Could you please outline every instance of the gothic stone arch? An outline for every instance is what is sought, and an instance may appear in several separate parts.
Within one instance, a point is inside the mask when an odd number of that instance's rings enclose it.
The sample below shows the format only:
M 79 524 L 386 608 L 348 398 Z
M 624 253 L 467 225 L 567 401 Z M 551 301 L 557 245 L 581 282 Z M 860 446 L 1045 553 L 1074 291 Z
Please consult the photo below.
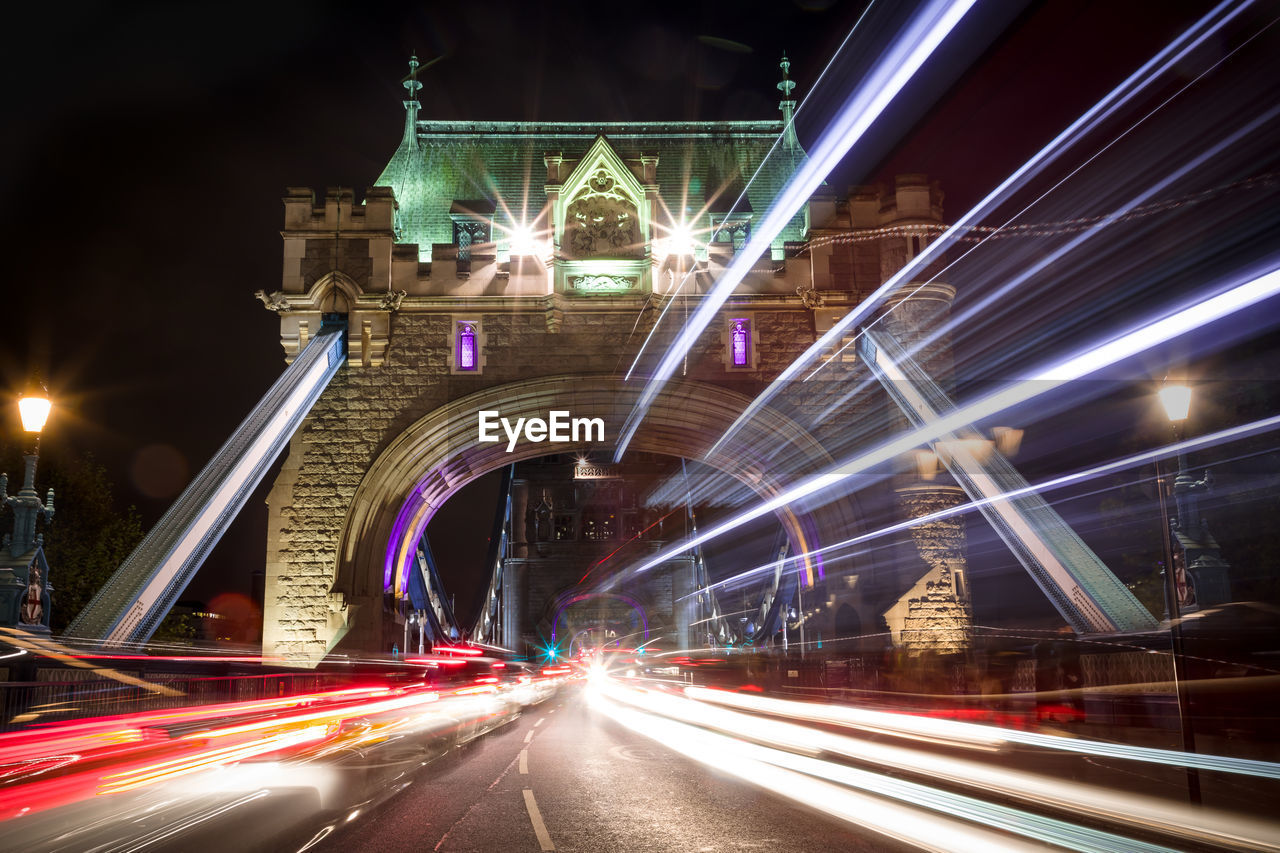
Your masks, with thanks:
M 617 378 L 591 374 L 563 374 L 496 385 L 450 401 L 448 382 L 433 389 L 441 405 L 410 421 L 421 400 L 402 400 L 399 416 L 389 407 L 402 383 L 372 381 L 368 371 L 342 371 L 291 443 L 290 454 L 271 494 L 264 646 L 267 652 L 314 660 L 346 634 L 349 647 L 377 649 L 381 646 L 381 607 L 387 576 L 405 556 L 400 544 L 414 542 L 436 508 L 466 483 L 494 469 L 524 459 L 575 449 L 573 445 L 522 442 L 509 454 L 504 443 L 478 443 L 476 412 L 495 407 L 507 417 L 544 416 L 550 408 L 567 409 L 579 417 L 602 417 L 606 425 L 605 445 L 610 447 L 639 390 Z M 831 464 L 820 444 L 791 420 L 767 411 L 706 462 L 767 497 L 799 478 Z M 658 399 L 632 445 L 636 451 L 700 458 L 750 400 L 743 394 L 702 382 L 672 382 Z M 813 547 L 813 531 L 848 531 L 856 522 L 850 504 L 840 500 L 821 509 L 822 518 L 787 523 L 796 546 Z M 372 441 L 375 430 L 388 439 Z
M 575 417 L 602 418 L 606 425 L 605 446 L 611 446 L 640 389 L 608 375 L 582 374 L 543 377 L 489 388 L 452 401 L 412 423 L 386 447 L 365 473 L 348 509 L 338 541 L 331 596 L 334 634 L 347 634 L 346 643 L 357 648 L 378 648 L 381 641 L 379 617 L 384 589 L 398 587 L 417 540 L 437 508 L 470 481 L 502 466 L 554 452 L 600 449 L 598 445 L 520 442 L 510 454 L 503 443 L 480 443 L 477 439 L 478 412 L 496 409 L 509 418 L 545 416 L 549 409 L 568 409 Z M 767 410 L 704 462 L 749 487 L 762 498 L 772 497 L 802 477 L 832 464 L 819 443 L 790 419 Z M 663 390 L 631 446 L 638 452 L 700 459 L 750 400 L 734 391 L 699 382 L 676 381 Z M 814 530 L 849 530 L 855 521 L 847 501 L 837 501 L 816 511 L 812 519 L 787 511 L 779 514 L 796 550 L 815 547 Z

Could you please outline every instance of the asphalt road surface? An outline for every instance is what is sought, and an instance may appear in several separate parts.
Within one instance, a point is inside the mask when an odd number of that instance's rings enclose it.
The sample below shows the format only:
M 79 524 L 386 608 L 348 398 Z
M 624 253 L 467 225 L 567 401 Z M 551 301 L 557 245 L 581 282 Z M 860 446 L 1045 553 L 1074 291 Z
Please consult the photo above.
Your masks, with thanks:
M 435 851 L 531 851 L 630 851 L 684 853 L 696 851 L 880 851 L 905 849 L 885 838 L 859 831 L 792 804 L 754 786 L 723 777 L 589 711 L 580 688 L 573 687 L 528 710 L 518 720 L 425 767 L 405 790 L 367 814 L 362 813 L 309 849 L 326 853 L 383 853 Z

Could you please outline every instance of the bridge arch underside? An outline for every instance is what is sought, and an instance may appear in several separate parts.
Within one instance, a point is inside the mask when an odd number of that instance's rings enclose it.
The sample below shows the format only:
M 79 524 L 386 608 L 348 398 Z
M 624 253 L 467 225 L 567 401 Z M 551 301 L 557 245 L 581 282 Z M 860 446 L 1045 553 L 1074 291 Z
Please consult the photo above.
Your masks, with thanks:
M 382 625 L 384 592 L 403 587 L 419 539 L 435 511 L 469 482 L 506 465 L 555 453 L 611 451 L 641 389 L 610 375 L 558 375 L 493 387 L 456 400 L 417 420 L 386 447 L 367 471 L 355 494 L 340 535 L 331 600 L 344 609 L 346 624 L 328 641 L 331 650 L 340 639 L 344 648 L 379 651 L 394 631 Z M 697 460 L 748 487 L 761 499 L 770 500 L 795 483 L 832 465 L 832 460 L 820 444 L 792 419 L 765 407 L 710 457 L 703 457 L 751 400 L 742 394 L 706 383 L 672 380 L 657 397 L 631 443 L 629 450 Z M 605 425 L 605 442 L 559 443 L 521 441 L 508 453 L 506 441 L 483 443 L 478 440 L 478 419 L 480 411 L 499 411 L 504 418 L 545 418 L 551 410 L 568 411 L 573 418 L 601 418 Z M 859 515 L 851 495 L 807 508 L 783 507 L 776 513 L 791 541 L 792 554 L 820 547 L 819 535 L 828 542 L 859 532 Z M 815 580 L 823 574 L 820 561 L 813 562 Z

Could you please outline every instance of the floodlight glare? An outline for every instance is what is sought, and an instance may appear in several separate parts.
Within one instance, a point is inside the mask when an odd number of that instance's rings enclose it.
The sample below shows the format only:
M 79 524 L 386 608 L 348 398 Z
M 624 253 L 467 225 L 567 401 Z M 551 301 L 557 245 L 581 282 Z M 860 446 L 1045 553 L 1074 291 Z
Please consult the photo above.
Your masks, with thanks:
M 668 238 L 668 249 L 670 254 L 684 256 L 693 254 L 696 246 L 691 228 L 688 224 L 683 222 L 673 227 Z
M 525 224 L 513 229 L 509 235 L 510 247 L 510 255 L 515 256 L 532 256 L 537 254 L 537 248 L 531 228 Z

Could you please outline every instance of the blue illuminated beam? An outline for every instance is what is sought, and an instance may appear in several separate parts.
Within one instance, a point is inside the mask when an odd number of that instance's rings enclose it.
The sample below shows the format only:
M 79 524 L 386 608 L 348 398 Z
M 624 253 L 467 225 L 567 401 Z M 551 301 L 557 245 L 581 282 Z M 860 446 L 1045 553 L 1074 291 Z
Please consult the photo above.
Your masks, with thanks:
M 183 493 L 66 630 L 64 637 L 94 640 L 109 645 L 146 642 L 183 591 L 345 360 L 346 320 L 327 322 Z
M 712 322 L 721 307 L 776 237 L 836 165 L 861 138 L 973 5 L 976 0 L 931 0 L 909 24 L 854 91 L 813 148 L 809 158 L 786 184 L 747 241 L 677 336 L 647 382 L 620 433 L 614 459 L 620 461 L 647 411 L 705 328 Z

